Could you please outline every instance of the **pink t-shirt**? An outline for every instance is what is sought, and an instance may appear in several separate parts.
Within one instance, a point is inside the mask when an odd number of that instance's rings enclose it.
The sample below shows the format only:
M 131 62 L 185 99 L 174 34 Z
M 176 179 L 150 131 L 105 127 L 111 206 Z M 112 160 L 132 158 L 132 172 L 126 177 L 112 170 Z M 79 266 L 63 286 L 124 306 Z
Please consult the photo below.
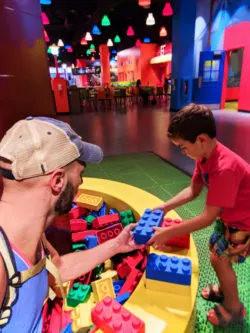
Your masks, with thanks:
M 192 179 L 195 183 L 204 183 L 208 188 L 206 204 L 212 206 L 221 207 L 220 217 L 229 225 L 240 229 L 250 231 L 250 165 L 240 157 L 222 144 L 218 142 L 210 157 L 205 161 L 200 160 L 196 162 L 196 165 Z

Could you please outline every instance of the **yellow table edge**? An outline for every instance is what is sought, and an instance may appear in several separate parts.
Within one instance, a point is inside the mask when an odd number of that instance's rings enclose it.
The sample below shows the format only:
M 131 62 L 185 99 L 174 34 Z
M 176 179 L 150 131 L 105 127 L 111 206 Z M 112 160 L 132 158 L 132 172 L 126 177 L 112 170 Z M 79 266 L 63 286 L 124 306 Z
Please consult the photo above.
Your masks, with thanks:
M 191 287 L 189 296 L 183 295 L 175 295 L 176 289 L 173 294 L 149 291 L 144 287 L 145 279 L 145 274 L 130 298 L 125 304 L 126 308 L 145 321 L 146 329 L 146 333 L 155 333 L 194 332 L 196 299 L 198 288 L 198 278 L 199 268 L 197 251 L 192 236 L 189 250 L 173 248 L 169 248 L 168 252 L 172 255 L 183 256 L 187 257 L 193 262 L 193 267 Z M 118 209 L 120 211 L 128 209 L 132 209 L 137 219 L 142 215 L 146 208 L 152 208 L 162 203 L 162 200 L 151 194 L 139 188 L 127 184 L 109 180 L 96 178 L 87 178 L 83 178 L 83 183 L 79 188 L 79 193 L 86 193 L 101 196 L 108 205 Z M 166 215 L 172 218 L 180 218 L 175 211 L 171 211 Z M 159 253 L 151 247 L 150 252 Z

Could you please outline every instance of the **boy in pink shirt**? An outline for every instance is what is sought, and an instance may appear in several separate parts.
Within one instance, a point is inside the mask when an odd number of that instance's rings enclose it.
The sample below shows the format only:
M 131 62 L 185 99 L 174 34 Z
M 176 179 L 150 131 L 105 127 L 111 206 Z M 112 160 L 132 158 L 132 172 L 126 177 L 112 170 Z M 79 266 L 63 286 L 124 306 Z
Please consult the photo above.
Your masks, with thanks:
M 239 300 L 236 275 L 232 267 L 232 263 L 242 263 L 250 253 L 250 167 L 248 163 L 216 140 L 216 124 L 211 110 L 201 105 L 191 104 L 178 112 L 171 121 L 168 131 L 168 136 L 175 145 L 179 146 L 182 152 L 196 161 L 196 165 L 190 186 L 182 191 L 173 198 L 159 207 L 167 212 L 191 201 L 198 197 L 204 185 L 208 188 L 206 201 L 204 210 L 201 215 L 185 221 L 180 224 L 166 229 L 162 228 L 155 228 L 155 233 L 148 243 L 158 249 L 163 249 L 166 241 L 172 238 L 205 228 L 210 225 L 216 220 L 214 232 L 211 236 L 209 245 L 210 251 L 210 260 L 219 280 L 219 285 L 210 285 L 202 290 L 202 297 L 211 301 L 222 302 L 207 313 L 208 320 L 216 326 L 226 327 L 233 322 L 243 320 L 246 314 L 243 304 Z

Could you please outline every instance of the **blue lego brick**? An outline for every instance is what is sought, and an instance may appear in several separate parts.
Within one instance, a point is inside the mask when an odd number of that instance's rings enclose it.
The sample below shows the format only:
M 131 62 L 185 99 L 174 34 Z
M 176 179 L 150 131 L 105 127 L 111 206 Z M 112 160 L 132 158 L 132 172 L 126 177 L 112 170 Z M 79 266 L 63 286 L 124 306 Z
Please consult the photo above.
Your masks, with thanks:
M 119 211 L 117 209 L 113 208 L 111 208 L 108 213 L 110 215 L 115 214 L 119 214 Z
M 125 281 L 123 280 L 117 280 L 119 281 L 114 281 L 113 284 L 114 290 L 116 295 L 119 293 Z
M 92 211 L 91 214 L 92 216 L 97 217 L 98 217 L 98 211 Z
M 134 230 L 133 232 L 135 244 L 146 244 L 151 237 L 153 236 L 154 232 L 155 231 L 151 228 L 154 227 L 159 227 L 163 221 L 164 213 L 162 210 L 157 210 L 153 211 L 149 209 L 146 209 L 137 226 Z
M 150 254 L 148 258 L 146 269 L 146 278 L 149 279 L 166 282 L 178 284 L 183 285 L 191 285 L 192 269 L 192 262 L 187 258 L 180 258 L 173 256 Z
M 97 236 L 93 235 L 90 235 L 85 238 L 85 243 L 88 249 L 90 249 L 96 247 L 98 244 L 98 240 Z
M 126 292 L 122 294 L 121 295 L 116 297 L 115 299 L 118 303 L 123 304 L 128 300 L 131 295 L 129 292 Z
M 73 333 L 72 328 L 72 323 L 68 323 L 66 327 L 60 332 L 62 333 Z
M 72 209 L 76 207 L 78 206 L 74 203 L 73 202 L 71 207 Z
M 105 216 L 106 214 L 107 207 L 105 202 L 104 204 L 103 202 L 103 204 L 99 211 L 98 212 L 98 216 Z

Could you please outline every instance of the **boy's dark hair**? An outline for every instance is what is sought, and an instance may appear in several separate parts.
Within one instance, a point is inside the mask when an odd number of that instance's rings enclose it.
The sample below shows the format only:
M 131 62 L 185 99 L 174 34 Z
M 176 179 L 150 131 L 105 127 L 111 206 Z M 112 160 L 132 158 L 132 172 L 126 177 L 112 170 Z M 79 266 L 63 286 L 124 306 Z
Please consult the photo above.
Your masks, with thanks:
M 180 138 L 189 141 L 194 144 L 198 135 L 203 134 L 207 134 L 211 138 L 216 138 L 216 124 L 213 115 L 212 111 L 207 107 L 203 105 L 194 104 L 192 103 L 178 111 L 176 115 L 172 119 L 169 126 L 168 131 L 168 138 L 173 139 Z

